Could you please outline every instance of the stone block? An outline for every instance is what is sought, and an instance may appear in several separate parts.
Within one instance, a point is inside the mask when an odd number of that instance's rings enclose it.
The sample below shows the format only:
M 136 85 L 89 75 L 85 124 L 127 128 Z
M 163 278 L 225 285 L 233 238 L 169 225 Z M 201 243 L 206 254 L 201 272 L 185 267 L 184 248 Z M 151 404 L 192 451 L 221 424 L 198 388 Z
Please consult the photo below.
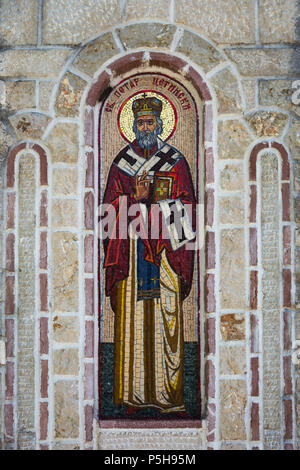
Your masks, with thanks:
M 220 222 L 223 224 L 243 224 L 244 220 L 244 202 L 242 197 L 236 196 L 231 196 L 227 197 L 221 197 L 219 202 Z
M 244 186 L 244 179 L 243 168 L 241 164 L 236 165 L 226 164 L 220 172 L 220 186 L 222 190 L 227 191 L 239 191 L 243 190 Z
M 240 451 L 247 450 L 247 448 L 245 444 L 240 443 L 236 443 L 232 442 L 233 443 L 221 443 L 220 451 L 221 450 L 226 450 L 233 451 L 235 450 Z
M 102 450 L 152 450 L 204 450 L 206 447 L 206 430 L 202 429 L 136 429 L 132 428 L 126 429 L 106 429 L 98 427 L 97 435 L 97 449 Z
M 117 0 L 67 0 L 47 0 L 43 2 L 43 44 L 80 44 L 98 35 L 105 29 L 121 22 L 121 13 L 120 2 Z
M 32 139 L 40 139 L 43 135 L 47 127 L 51 120 L 49 116 L 39 113 L 23 113 L 25 114 L 20 114 L 10 117 L 9 120 L 19 140 L 22 140 L 27 138 Z
M 244 159 L 245 153 L 252 141 L 250 136 L 243 123 L 237 120 L 225 120 L 219 122 L 218 129 L 219 146 L 218 150 L 218 154 L 219 158 L 224 159 Z
M 247 394 L 246 381 L 242 380 L 221 380 L 220 383 L 220 438 L 225 441 L 240 440 L 246 440 L 245 419 L 245 409 L 247 401 Z
M 295 161 L 294 164 L 294 187 L 295 191 L 300 192 L 300 161 Z
M 177 51 L 184 54 L 191 60 L 202 68 L 206 73 L 222 62 L 224 58 L 216 49 L 216 48 L 205 40 L 195 34 L 188 31 L 184 31 L 184 33 L 177 47 Z
M 52 176 L 53 180 L 53 196 L 63 196 L 78 195 L 78 173 L 77 168 L 54 168 Z
M 78 349 L 69 348 L 67 349 L 55 349 L 53 352 L 53 368 L 54 374 L 63 375 L 77 375 L 79 366 L 78 361 Z
M 273 48 L 256 48 L 252 49 L 232 48 L 225 49 L 225 52 L 230 60 L 234 62 L 242 76 L 255 77 L 294 77 L 300 76 L 300 49 L 291 47 L 281 48 Z
M 63 227 L 77 227 L 78 223 L 78 204 L 77 200 L 67 199 L 53 199 L 52 204 L 52 227 L 55 229 Z
M 0 81 L 1 105 L 7 108 L 11 112 L 17 111 L 21 109 L 30 108 L 35 108 L 35 81 L 20 81 L 6 82 Z
M 149 48 L 154 47 L 165 48 L 169 48 L 175 33 L 176 29 L 174 25 L 155 23 L 141 23 L 137 24 L 131 25 L 117 31 L 120 39 L 125 49 L 131 49 L 139 47 L 145 47 Z
M 66 311 L 68 312 L 77 311 L 78 307 L 78 240 L 74 234 L 66 232 L 57 232 L 53 234 L 52 246 L 53 254 L 53 305 L 54 311 Z
M 244 233 L 242 229 L 234 229 L 230 230 L 221 230 L 221 271 L 220 282 L 221 304 L 222 308 L 228 308 L 242 309 L 245 305 L 245 282 L 244 237 Z
M 216 74 L 210 79 L 217 97 L 218 103 L 218 112 L 222 114 L 229 113 L 237 113 L 241 112 L 242 108 L 241 99 L 240 93 L 238 87 L 238 82 L 236 78 L 229 69 L 224 69 Z
M 288 116 L 282 113 L 270 111 L 263 111 L 259 112 L 248 114 L 245 118 L 258 137 L 279 137 L 284 131 L 288 123 Z
M 254 5 L 251 0 L 244 0 L 238 3 L 238 8 L 233 8 L 232 4 L 226 0 L 211 0 L 208 2 L 205 0 L 192 0 L 188 1 L 182 0 L 175 0 L 175 22 L 191 26 L 198 31 L 215 42 L 225 44 L 245 44 L 255 42 L 255 16 Z
M 76 57 L 73 63 L 74 67 L 92 77 L 93 77 L 95 73 L 101 66 L 105 62 L 119 52 L 113 37 L 111 33 L 106 33 L 94 41 L 85 46 Z
M 5 78 L 20 78 L 39 79 L 56 78 L 60 73 L 62 68 L 70 54 L 70 51 L 61 49 L 57 50 L 22 49 L 16 50 L 3 50 L 1 54 L 0 71 L 0 77 Z
M 61 116 L 71 117 L 79 115 L 79 107 L 82 95 L 87 83 L 79 77 L 69 72 L 67 72 L 62 79 L 60 83 L 56 99 L 55 107 L 56 115 Z
M 246 350 L 245 346 L 220 346 L 220 375 L 242 375 L 246 374 Z
M 74 438 L 78 437 L 79 431 L 78 397 L 78 382 L 70 380 L 64 380 L 54 383 L 54 397 L 55 403 L 54 407 L 55 419 L 55 438 Z
M 0 6 L 0 31 L 1 29 L 0 41 L 3 46 L 10 45 L 16 46 L 19 45 L 36 45 L 37 41 L 37 31 L 38 9 L 38 0 L 28 0 L 24 1 L 16 0 L 2 0 Z
M 294 205 L 295 217 L 295 221 L 297 224 L 300 223 L 300 197 L 298 194 L 294 199 Z
M 245 320 L 244 315 L 240 314 L 225 314 L 221 316 L 220 323 L 220 329 L 223 341 L 237 341 L 245 339 Z
M 153 0 L 150 2 L 140 2 L 139 4 L 134 0 L 127 0 L 125 10 L 125 22 L 136 21 L 137 19 L 154 18 L 158 18 L 168 20 L 169 18 L 170 0 Z
M 39 109 L 45 112 L 48 112 L 50 107 L 50 101 L 52 92 L 55 84 L 51 81 L 40 81 L 39 84 Z
M 259 33 L 261 42 L 267 44 L 284 42 L 291 43 L 297 40 L 296 24 L 299 13 L 299 4 L 297 0 L 263 0 L 259 2 Z
M 53 319 L 53 338 L 55 342 L 62 343 L 77 343 L 79 339 L 79 318 L 72 316 L 62 316 L 56 315 Z
M 70 123 L 57 123 L 53 128 L 50 133 L 46 141 L 50 151 L 52 158 L 53 163 L 61 162 L 66 163 L 77 163 L 78 153 L 78 128 L 76 124 Z
M 8 153 L 9 149 L 14 143 L 14 139 L 2 122 L 0 122 L 0 164 L 4 161 Z
M 284 139 L 288 146 L 291 152 L 292 158 L 295 159 L 300 159 L 300 122 L 296 119 L 291 118 L 291 122 L 290 127 Z
M 247 111 L 256 108 L 256 89 L 257 81 L 254 79 L 251 79 L 247 80 L 243 80 L 241 81 L 245 102 L 245 110 Z
M 59 440 L 60 441 L 55 441 L 53 445 L 53 450 L 58 451 L 67 451 L 80 450 L 80 444 L 78 443 L 71 443 L 67 441 L 63 441 Z
M 277 106 L 289 112 L 293 112 L 300 115 L 300 106 L 292 103 L 292 96 L 296 89 L 292 87 L 293 80 L 280 80 L 259 80 L 258 84 L 259 96 L 259 104 L 263 106 Z
M 296 312 L 295 317 L 295 336 L 296 340 L 300 340 L 300 312 L 298 312 L 300 311 Z

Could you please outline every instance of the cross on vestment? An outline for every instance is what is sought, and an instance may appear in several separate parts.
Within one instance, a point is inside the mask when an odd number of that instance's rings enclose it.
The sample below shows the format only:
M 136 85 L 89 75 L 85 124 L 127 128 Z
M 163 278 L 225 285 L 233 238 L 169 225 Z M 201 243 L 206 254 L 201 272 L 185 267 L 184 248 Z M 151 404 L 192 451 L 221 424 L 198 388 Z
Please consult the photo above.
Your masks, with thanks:
M 184 208 L 183 207 L 179 208 L 177 207 L 176 202 L 177 201 L 172 201 L 169 203 L 169 207 L 171 211 L 171 212 L 168 218 L 167 218 L 166 222 L 170 227 L 173 223 L 174 224 L 178 233 L 178 235 L 181 235 L 179 239 L 180 243 L 186 240 L 186 237 L 183 229 L 182 228 L 181 220 L 184 218 L 185 214 Z
M 174 155 L 174 150 L 172 149 L 170 149 L 167 153 L 159 152 L 155 155 L 161 158 L 160 159 L 151 169 L 151 171 L 157 171 L 166 163 L 168 163 L 173 166 L 175 162 L 173 158 L 172 159 L 172 155 Z

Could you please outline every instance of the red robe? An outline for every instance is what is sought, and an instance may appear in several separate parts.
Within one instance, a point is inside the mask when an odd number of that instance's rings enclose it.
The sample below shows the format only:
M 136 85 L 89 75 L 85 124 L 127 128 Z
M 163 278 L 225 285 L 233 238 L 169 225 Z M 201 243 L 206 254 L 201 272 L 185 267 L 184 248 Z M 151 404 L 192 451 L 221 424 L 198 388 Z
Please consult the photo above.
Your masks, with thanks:
M 116 311 L 116 297 L 117 283 L 127 277 L 129 272 L 129 245 L 128 226 L 124 228 L 119 223 L 120 209 L 120 196 L 126 196 L 127 210 L 137 202 L 134 196 L 135 192 L 135 177 L 130 176 L 121 170 L 117 165 L 119 154 L 114 161 L 110 169 L 104 196 L 103 203 L 110 204 L 114 207 L 117 216 L 115 226 L 116 233 L 123 234 L 117 238 L 104 240 L 104 251 L 105 255 L 104 264 L 106 271 L 106 280 L 105 289 L 106 295 L 110 297 L 113 311 Z M 144 259 L 154 263 L 159 267 L 162 249 L 166 248 L 166 254 L 169 264 L 179 277 L 180 281 L 181 300 L 185 299 L 189 294 L 192 282 L 194 261 L 194 250 L 188 250 L 185 245 L 173 251 L 170 240 L 162 238 L 161 218 L 158 218 L 157 213 L 150 212 L 150 206 L 153 202 L 153 192 L 151 187 L 148 200 L 144 201 L 148 209 L 148 220 L 149 236 L 143 240 L 144 248 Z M 191 175 L 187 162 L 183 156 L 173 167 L 171 171 L 176 174 L 177 182 L 175 191 L 170 199 L 179 199 L 183 205 L 188 203 L 192 208 L 192 228 L 195 232 L 196 218 L 196 203 Z M 150 224 L 160 224 L 160 238 L 151 240 Z M 130 147 L 143 158 L 144 153 L 135 140 Z M 150 157 L 158 150 L 155 145 L 150 152 Z M 135 219 L 136 215 L 128 218 L 128 224 Z

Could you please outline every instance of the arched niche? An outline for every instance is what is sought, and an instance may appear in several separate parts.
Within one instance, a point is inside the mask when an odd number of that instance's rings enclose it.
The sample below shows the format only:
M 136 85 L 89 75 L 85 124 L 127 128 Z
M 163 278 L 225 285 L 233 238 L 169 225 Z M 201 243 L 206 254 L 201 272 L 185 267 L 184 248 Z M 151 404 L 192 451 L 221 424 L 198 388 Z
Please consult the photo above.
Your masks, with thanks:
M 214 218 L 213 109 L 211 94 L 207 86 L 198 73 L 183 60 L 163 53 L 151 52 L 145 62 L 143 53 L 133 53 L 114 62 L 109 67 L 113 74 L 112 78 L 105 70 L 87 93 L 84 130 L 85 142 L 85 164 L 86 168 L 84 204 L 85 214 L 84 254 L 85 264 L 85 312 L 99 312 L 99 337 L 95 336 L 98 354 L 97 381 L 99 394 L 97 418 L 100 418 L 101 427 L 136 427 L 173 426 L 201 427 L 201 419 L 205 414 L 205 405 L 207 397 L 214 389 L 214 374 L 209 360 L 205 366 L 205 327 L 212 328 L 211 321 L 205 324 L 204 313 L 215 312 L 214 295 L 215 288 L 214 283 L 215 254 L 213 222 Z M 185 350 L 189 350 L 185 365 L 185 395 L 187 403 L 192 404 L 188 412 L 181 416 L 174 413 L 169 417 L 150 412 L 146 419 L 144 413 L 129 415 L 125 409 L 115 409 L 112 403 L 112 368 L 114 345 L 114 316 L 110 306 L 109 298 L 105 298 L 102 242 L 98 240 L 96 217 L 97 208 L 102 201 L 107 181 L 107 176 L 112 163 L 118 152 L 128 144 L 119 132 L 118 125 L 118 116 L 125 101 L 135 96 L 140 97 L 141 92 L 154 93 L 173 104 L 176 116 L 176 126 L 168 140 L 168 144 L 179 150 L 185 157 L 189 165 L 198 207 L 198 224 L 200 249 L 196 250 L 191 293 L 183 303 L 184 315 L 184 334 Z

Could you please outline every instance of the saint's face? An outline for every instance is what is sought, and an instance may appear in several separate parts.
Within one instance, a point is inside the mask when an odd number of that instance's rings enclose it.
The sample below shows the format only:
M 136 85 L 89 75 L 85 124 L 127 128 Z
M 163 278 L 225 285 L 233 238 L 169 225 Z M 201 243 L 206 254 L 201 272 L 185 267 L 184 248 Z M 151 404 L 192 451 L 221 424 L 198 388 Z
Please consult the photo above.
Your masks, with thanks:
M 156 119 L 154 114 L 151 114 L 147 115 L 139 116 L 137 119 L 137 128 L 139 132 L 146 131 L 153 133 L 156 127 Z

